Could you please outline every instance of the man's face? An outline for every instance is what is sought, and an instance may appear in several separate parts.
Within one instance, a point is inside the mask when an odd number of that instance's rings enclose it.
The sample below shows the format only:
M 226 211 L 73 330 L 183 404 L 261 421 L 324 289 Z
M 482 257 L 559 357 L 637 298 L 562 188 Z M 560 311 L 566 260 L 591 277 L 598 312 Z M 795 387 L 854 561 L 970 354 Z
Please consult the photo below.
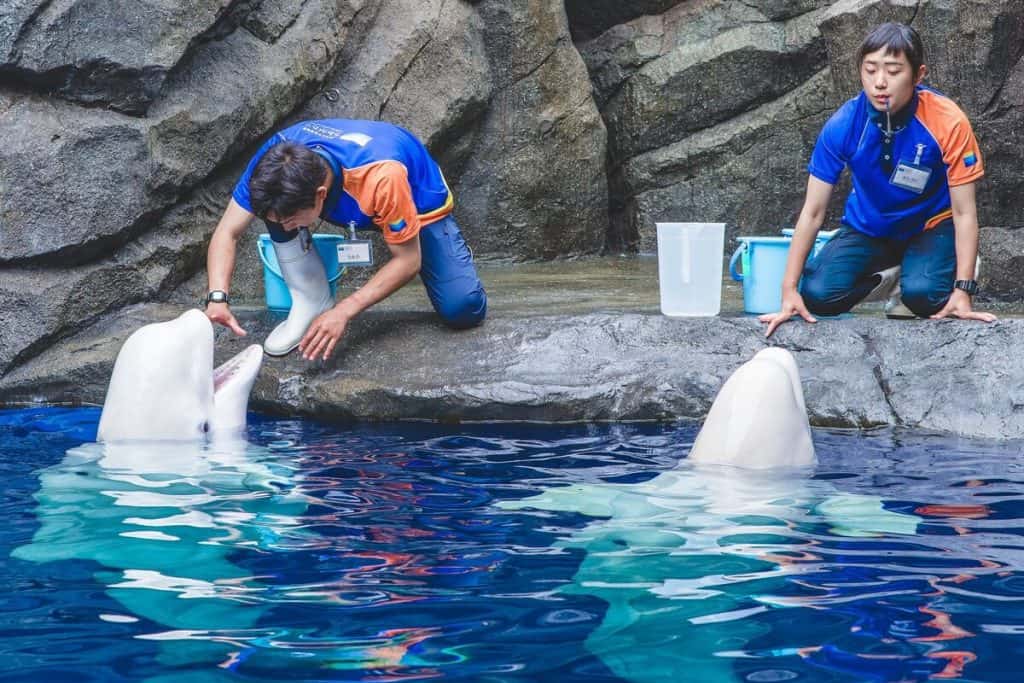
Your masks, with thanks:
M 860 66 L 862 86 L 872 105 L 878 111 L 886 112 L 887 104 L 891 112 L 901 111 L 913 97 L 915 86 L 923 79 L 926 69 L 923 64 L 915 74 L 904 53 L 886 54 L 888 48 L 884 47 L 865 56 Z
M 293 231 L 303 227 L 307 227 L 313 223 L 321 214 L 327 194 L 327 189 L 324 185 L 316 189 L 313 206 L 298 211 L 290 216 L 284 217 L 279 217 L 271 211 L 267 215 L 267 219 L 273 222 L 279 223 L 286 231 Z

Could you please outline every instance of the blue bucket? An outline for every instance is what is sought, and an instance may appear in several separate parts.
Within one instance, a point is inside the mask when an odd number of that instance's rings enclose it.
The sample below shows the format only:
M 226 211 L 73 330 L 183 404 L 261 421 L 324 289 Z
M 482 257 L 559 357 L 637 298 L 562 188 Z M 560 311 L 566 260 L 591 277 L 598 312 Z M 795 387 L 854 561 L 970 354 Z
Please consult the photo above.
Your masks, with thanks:
M 781 310 L 781 288 L 791 240 L 792 230 L 783 230 L 784 236 L 753 236 L 736 238 L 741 243 L 732 256 L 729 270 L 732 278 L 743 283 L 744 311 L 748 313 L 773 313 Z M 809 258 L 814 258 L 825 243 L 835 235 L 837 231 L 819 232 Z M 742 273 L 736 269 L 740 263 L 742 267 Z
M 291 297 L 280 270 L 270 236 L 266 234 L 259 234 L 257 242 L 257 247 L 263 267 L 266 307 L 271 310 L 286 312 L 290 310 L 292 302 Z M 345 236 L 330 234 L 314 234 L 313 244 L 324 265 L 332 296 L 336 293 L 337 283 L 345 269 L 338 262 L 337 245 L 346 240 Z

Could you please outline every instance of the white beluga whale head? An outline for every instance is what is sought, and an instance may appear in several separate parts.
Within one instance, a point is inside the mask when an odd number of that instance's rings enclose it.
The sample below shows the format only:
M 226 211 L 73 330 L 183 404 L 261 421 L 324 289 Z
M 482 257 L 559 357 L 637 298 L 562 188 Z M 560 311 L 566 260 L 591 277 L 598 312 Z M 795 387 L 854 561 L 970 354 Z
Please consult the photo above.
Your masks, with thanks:
M 802 467 L 814 465 L 816 460 L 798 369 L 792 355 L 782 348 L 772 347 L 758 352 L 753 358 L 739 367 L 727 380 L 716 397 L 691 450 L 689 460 L 694 463 L 731 465 L 748 468 Z
M 238 433 L 245 425 L 249 394 L 262 362 L 262 351 L 260 345 L 252 345 L 216 369 L 213 365 L 214 334 L 210 320 L 200 311 L 193 308 L 171 321 L 146 325 L 128 337 L 117 356 L 98 427 L 97 441 L 146 440 L 193 440 Z

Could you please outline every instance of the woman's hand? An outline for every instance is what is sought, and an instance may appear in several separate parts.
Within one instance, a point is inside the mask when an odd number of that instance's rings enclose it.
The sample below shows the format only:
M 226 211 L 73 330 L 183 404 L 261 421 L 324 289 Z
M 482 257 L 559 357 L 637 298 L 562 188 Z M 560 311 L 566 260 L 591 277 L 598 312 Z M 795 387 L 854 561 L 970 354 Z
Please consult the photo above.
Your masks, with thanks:
M 777 327 L 797 315 L 801 316 L 804 320 L 810 323 L 817 323 L 816 319 L 811 315 L 798 291 L 792 289 L 783 292 L 781 310 L 776 313 L 760 315 L 759 320 L 764 323 L 769 323 L 765 336 L 770 337 Z
M 948 317 L 952 317 L 990 322 L 996 321 L 997 317 L 992 313 L 973 311 L 971 296 L 961 289 L 954 289 L 946 305 L 938 312 L 931 316 L 931 319 L 940 319 Z

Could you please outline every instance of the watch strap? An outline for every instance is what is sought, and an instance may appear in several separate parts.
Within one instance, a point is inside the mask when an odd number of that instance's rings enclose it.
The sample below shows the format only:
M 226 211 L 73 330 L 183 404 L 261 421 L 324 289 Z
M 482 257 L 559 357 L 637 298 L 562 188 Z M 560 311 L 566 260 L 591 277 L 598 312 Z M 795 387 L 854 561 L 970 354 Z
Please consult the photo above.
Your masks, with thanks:
M 961 290 L 972 296 L 976 294 L 979 288 L 976 280 L 971 279 L 969 280 L 955 280 L 953 287 Z
M 228 294 L 222 290 L 213 290 L 208 293 L 204 302 L 205 304 L 214 303 L 222 303 L 229 304 L 230 302 Z

